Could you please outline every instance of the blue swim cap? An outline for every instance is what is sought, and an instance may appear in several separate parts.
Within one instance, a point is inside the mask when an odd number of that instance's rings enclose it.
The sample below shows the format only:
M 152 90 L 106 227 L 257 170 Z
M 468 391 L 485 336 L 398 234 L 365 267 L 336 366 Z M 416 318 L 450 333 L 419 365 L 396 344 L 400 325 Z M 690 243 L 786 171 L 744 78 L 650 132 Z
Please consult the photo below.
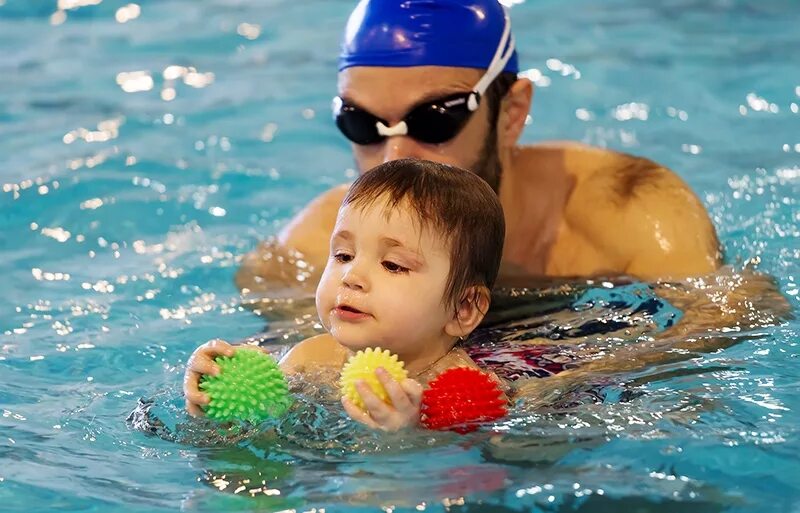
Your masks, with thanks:
M 403 67 L 431 65 L 487 69 L 487 75 L 495 76 L 501 72 L 518 72 L 517 56 L 510 30 L 510 20 L 504 7 L 496 0 L 361 0 L 350 16 L 346 28 L 339 61 L 339 71 L 354 66 L 376 66 Z

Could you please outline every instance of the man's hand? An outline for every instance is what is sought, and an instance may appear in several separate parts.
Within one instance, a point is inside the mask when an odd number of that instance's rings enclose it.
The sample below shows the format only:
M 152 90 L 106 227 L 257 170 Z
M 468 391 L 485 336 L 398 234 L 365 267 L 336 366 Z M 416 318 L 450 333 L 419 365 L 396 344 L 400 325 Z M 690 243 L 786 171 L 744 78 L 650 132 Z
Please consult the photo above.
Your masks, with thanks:
M 232 357 L 237 349 L 260 350 L 254 346 L 233 346 L 222 340 L 216 339 L 208 342 L 197 348 L 187 362 L 183 385 L 183 389 L 186 401 L 186 408 L 190 415 L 197 417 L 205 414 L 201 407 L 209 404 L 209 396 L 199 390 L 199 381 L 202 375 L 210 375 L 215 376 L 219 374 L 220 370 L 214 359 L 220 356 Z
M 351 401 L 345 397 L 341 398 L 345 410 L 351 418 L 371 428 L 386 431 L 396 431 L 409 427 L 417 425 L 420 419 L 420 412 L 423 386 L 413 379 L 406 379 L 401 382 L 394 380 L 384 368 L 378 368 L 375 372 L 376 376 L 387 392 L 392 404 L 387 404 L 380 399 L 363 380 L 357 382 L 355 386 L 364 403 L 365 410 L 361 410 Z

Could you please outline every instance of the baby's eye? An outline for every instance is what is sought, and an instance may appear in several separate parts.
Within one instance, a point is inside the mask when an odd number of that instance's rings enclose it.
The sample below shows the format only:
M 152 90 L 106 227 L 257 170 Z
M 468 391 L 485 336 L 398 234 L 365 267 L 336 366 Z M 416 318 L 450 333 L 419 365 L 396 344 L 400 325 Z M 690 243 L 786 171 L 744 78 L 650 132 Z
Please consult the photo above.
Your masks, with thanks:
M 388 271 L 394 273 L 405 273 L 409 271 L 409 269 L 391 261 L 386 260 L 382 262 L 383 267 Z
M 337 262 L 342 263 L 346 263 L 352 260 L 352 255 L 346 253 L 338 252 L 340 253 L 335 253 L 333 257 Z

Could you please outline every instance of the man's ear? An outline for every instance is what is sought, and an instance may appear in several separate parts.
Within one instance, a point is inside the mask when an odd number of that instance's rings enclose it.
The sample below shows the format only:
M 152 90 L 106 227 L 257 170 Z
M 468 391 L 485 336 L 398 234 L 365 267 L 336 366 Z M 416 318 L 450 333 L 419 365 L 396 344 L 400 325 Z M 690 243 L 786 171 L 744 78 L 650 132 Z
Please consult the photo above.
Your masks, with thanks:
M 471 333 L 480 323 L 488 310 L 490 303 L 490 292 L 485 286 L 474 286 L 467 289 L 462 296 L 457 308 L 452 317 L 445 326 L 445 332 L 449 335 L 455 337 L 465 337 Z
M 515 146 L 523 131 L 531 106 L 533 94 L 533 84 L 526 78 L 521 78 L 514 82 L 501 102 L 498 120 L 498 141 L 500 145 L 511 148 Z

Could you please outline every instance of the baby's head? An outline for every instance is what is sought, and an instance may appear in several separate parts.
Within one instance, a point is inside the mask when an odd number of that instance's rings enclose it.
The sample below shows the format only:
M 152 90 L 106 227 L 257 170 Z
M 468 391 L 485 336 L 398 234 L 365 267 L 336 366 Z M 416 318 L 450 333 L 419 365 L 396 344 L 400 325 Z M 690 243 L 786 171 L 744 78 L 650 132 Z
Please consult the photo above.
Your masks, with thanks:
M 410 343 L 439 340 L 451 344 L 455 338 L 469 334 L 481 321 L 489 304 L 489 292 L 496 279 L 501 259 L 505 228 L 502 209 L 495 193 L 485 181 L 469 171 L 433 162 L 405 159 L 382 164 L 359 177 L 352 185 L 341 206 L 332 237 L 330 257 L 317 290 L 317 309 L 323 324 L 339 342 L 353 349 L 377 345 L 415 358 L 434 348 Z

